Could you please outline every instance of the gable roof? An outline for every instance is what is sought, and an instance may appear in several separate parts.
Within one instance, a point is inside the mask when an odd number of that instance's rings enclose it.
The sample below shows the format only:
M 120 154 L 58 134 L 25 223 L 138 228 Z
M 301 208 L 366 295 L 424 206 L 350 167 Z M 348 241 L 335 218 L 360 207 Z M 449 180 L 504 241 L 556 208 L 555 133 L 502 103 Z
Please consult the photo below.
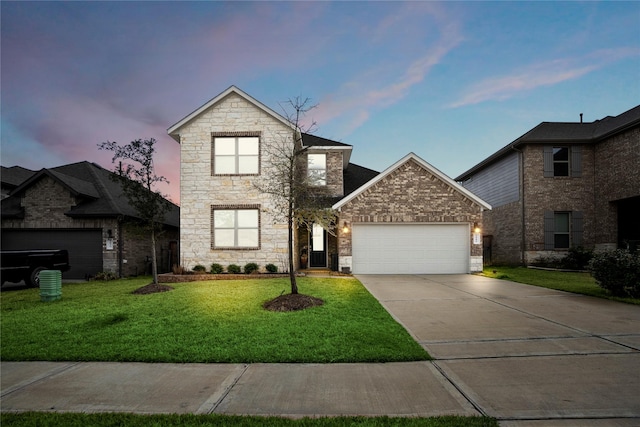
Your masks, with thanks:
M 29 178 L 37 172 L 18 166 L 13 166 L 8 168 L 0 165 L 0 178 L 2 185 L 7 187 L 14 188 L 18 186 Z
M 409 161 L 414 161 L 419 165 L 437 177 L 452 188 L 482 207 L 488 210 L 492 209 L 490 205 L 454 181 L 446 175 L 412 152 L 411 152 L 385 170 L 341 200 L 333 205 L 332 209 L 338 209 L 357 197 L 371 187 L 382 180 L 402 165 Z
M 464 181 L 478 171 L 500 159 L 518 147 L 527 144 L 561 143 L 570 144 L 595 144 L 611 136 L 624 131 L 632 127 L 640 125 L 640 105 L 639 105 L 615 117 L 609 116 L 593 122 L 542 122 L 518 138 L 457 177 L 455 181 Z
M 2 200 L 2 217 L 21 217 L 23 210 L 15 200 L 19 201 L 20 195 L 35 183 L 44 177 L 49 177 L 67 189 L 71 194 L 79 199 L 79 203 L 64 214 L 73 217 L 110 217 L 125 216 L 138 219 L 138 215 L 134 208 L 130 206 L 122 191 L 120 184 L 111 177 L 116 175 L 94 163 L 84 161 L 57 167 L 40 170 L 18 186 L 12 191 L 7 199 Z M 179 227 L 179 207 L 172 203 L 172 208 L 165 216 L 164 224 Z
M 343 175 L 344 197 L 352 193 L 378 175 L 380 172 L 351 163 L 350 162 L 345 170 L 344 168 Z
M 231 94 L 236 94 L 290 128 L 293 125 L 285 118 L 235 86 L 232 85 L 224 91 L 208 101 L 204 104 L 186 116 L 170 127 L 169 127 L 167 131 L 170 136 L 178 142 L 180 142 L 180 137 L 179 132 L 182 127 L 196 118 L 201 114 Z

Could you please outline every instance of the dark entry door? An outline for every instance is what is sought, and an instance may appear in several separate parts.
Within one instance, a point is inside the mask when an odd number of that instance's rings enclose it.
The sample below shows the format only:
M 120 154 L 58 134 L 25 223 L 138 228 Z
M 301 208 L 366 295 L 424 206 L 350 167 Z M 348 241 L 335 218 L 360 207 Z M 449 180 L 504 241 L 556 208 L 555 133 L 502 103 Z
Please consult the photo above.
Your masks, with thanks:
M 310 243 L 311 249 L 310 254 L 309 265 L 311 268 L 316 267 L 327 267 L 327 234 L 323 227 L 317 224 L 313 224 L 310 236 Z

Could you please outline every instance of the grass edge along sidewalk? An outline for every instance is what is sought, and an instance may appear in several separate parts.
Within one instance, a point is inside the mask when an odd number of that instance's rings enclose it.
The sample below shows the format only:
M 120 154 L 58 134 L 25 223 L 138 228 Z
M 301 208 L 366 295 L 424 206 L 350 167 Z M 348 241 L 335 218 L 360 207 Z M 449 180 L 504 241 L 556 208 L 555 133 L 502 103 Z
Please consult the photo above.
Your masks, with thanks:
M 118 426 L 139 427 L 156 426 L 171 427 L 221 426 L 228 427 L 247 427 L 251 426 L 272 427 L 451 427 L 497 427 L 498 423 L 496 419 L 485 417 L 443 416 L 428 418 L 366 417 L 333 417 L 290 419 L 279 417 L 240 416 L 220 415 L 180 415 L 176 414 L 166 415 L 145 415 L 114 413 L 84 414 L 74 413 L 53 413 L 30 412 L 26 413 L 0 413 L 0 421 L 3 427 L 19 426 L 24 427 L 64 426 L 71 427 L 105 427 Z
M 264 310 L 261 304 L 289 290 L 287 279 L 273 279 L 176 283 L 173 291 L 146 295 L 133 295 L 134 290 L 148 283 L 149 277 L 103 282 L 63 284 L 61 301 L 41 302 L 37 289 L 1 292 L 1 306 L 2 360 L 21 361 L 38 360 L 57 361 L 107 361 L 195 363 L 314 363 L 392 362 L 429 360 L 429 355 L 355 278 L 299 278 L 300 292 L 324 299 L 325 305 L 297 312 L 277 313 Z
M 487 277 L 500 279 L 552 289 L 579 294 L 612 300 L 636 305 L 640 305 L 640 299 L 634 298 L 626 298 L 611 296 L 608 291 L 600 287 L 590 273 L 586 272 L 570 272 L 547 270 L 534 269 L 523 267 L 489 266 L 484 268 L 482 275 Z

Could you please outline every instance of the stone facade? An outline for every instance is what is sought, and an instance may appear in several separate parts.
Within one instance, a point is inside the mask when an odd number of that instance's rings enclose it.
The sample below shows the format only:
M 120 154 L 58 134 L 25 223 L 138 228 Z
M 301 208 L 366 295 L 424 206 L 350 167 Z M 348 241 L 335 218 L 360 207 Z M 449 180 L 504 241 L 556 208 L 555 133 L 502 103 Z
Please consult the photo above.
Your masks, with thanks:
M 482 228 L 483 208 L 411 158 L 386 176 L 340 207 L 340 215 L 339 224 L 346 222 L 349 229 L 355 223 L 375 223 L 379 222 L 392 223 L 468 223 L 470 230 L 469 240 L 471 257 L 470 264 L 472 271 L 482 271 L 482 245 L 473 244 L 473 225 L 476 224 Z M 340 267 L 351 268 L 352 244 L 351 233 L 345 233 L 339 226 L 338 231 Z
M 286 260 L 288 231 L 286 221 L 279 212 L 271 197 L 259 191 L 253 183 L 271 174 L 272 151 L 267 147 L 293 143 L 291 128 L 262 109 L 235 93 L 230 94 L 180 128 L 181 162 L 181 261 L 182 266 L 189 269 L 198 264 L 208 266 L 215 262 L 223 265 L 236 264 L 241 266 L 253 261 L 263 269 L 266 264 L 272 263 L 281 268 Z M 232 205 L 260 206 L 260 243 L 258 249 L 212 249 L 211 207 Z M 212 135 L 232 134 L 239 132 L 249 132 L 260 136 L 260 175 L 212 175 Z

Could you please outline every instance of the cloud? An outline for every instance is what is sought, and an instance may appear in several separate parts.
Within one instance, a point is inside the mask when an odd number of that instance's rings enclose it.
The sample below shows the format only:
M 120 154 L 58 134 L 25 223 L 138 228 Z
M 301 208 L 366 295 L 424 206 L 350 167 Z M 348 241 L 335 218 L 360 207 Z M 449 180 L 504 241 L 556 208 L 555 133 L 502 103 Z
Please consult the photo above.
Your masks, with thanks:
M 399 102 L 409 94 L 412 88 L 422 82 L 434 66 L 438 65 L 446 55 L 464 40 L 458 21 L 447 16 L 436 3 L 409 3 L 395 15 L 385 17 L 372 31 L 374 40 L 383 40 L 387 34 L 387 42 L 396 43 L 399 49 L 423 52 L 419 57 L 414 54 L 408 58 L 381 60 L 377 66 L 365 71 L 361 70 L 333 93 L 320 100 L 318 109 L 314 114 L 314 118 L 322 124 L 336 119 L 341 122 L 342 133 L 349 133 L 361 126 L 371 117 L 372 112 L 388 107 Z M 402 28 L 408 26 L 407 20 L 422 19 L 422 26 L 411 25 L 412 33 L 409 37 Z M 432 26 L 425 21 L 425 14 L 428 19 L 435 21 Z M 421 28 L 422 34 L 414 34 L 416 28 Z M 437 35 L 428 34 L 435 27 Z M 422 41 L 426 42 L 428 46 L 421 46 Z M 406 49 L 412 42 L 411 49 Z
M 471 86 L 462 97 L 450 104 L 449 108 L 456 108 L 492 100 L 499 101 L 511 98 L 523 92 L 530 91 L 539 87 L 548 86 L 579 78 L 587 74 L 604 67 L 612 63 L 628 57 L 640 55 L 640 48 L 620 48 L 614 49 L 599 50 L 582 57 L 558 59 L 530 65 L 514 72 L 513 74 L 485 79 Z

